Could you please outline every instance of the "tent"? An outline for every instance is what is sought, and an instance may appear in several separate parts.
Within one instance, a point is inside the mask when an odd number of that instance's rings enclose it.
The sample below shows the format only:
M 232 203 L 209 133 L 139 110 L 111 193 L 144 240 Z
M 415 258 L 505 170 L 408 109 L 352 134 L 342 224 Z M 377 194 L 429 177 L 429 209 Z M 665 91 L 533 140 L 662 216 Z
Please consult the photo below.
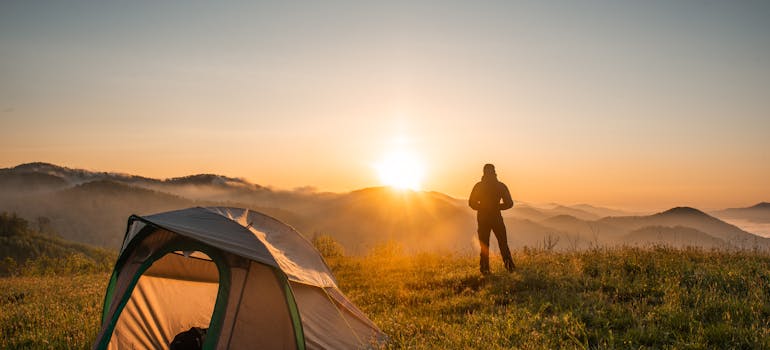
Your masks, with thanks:
M 131 216 L 120 253 L 106 291 L 101 327 L 94 344 L 94 349 L 166 349 L 177 334 L 193 327 L 208 329 L 203 349 L 354 349 L 379 347 L 386 337 L 360 310 L 341 293 L 330 270 L 321 256 L 307 240 L 291 227 L 269 216 L 245 209 L 221 207 L 197 207 L 145 216 Z

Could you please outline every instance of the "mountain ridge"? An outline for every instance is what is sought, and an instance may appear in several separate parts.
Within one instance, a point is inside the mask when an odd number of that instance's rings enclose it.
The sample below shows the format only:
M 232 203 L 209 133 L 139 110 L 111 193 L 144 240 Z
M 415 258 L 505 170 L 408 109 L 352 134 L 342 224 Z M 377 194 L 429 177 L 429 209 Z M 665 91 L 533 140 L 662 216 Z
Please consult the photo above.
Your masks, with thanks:
M 712 212 L 714 216 L 725 219 L 744 220 L 752 223 L 763 224 L 770 224 L 770 203 L 766 202 L 761 202 L 749 207 L 737 208 L 729 208 Z
M 475 213 L 467 206 L 466 201 L 435 191 L 397 190 L 380 185 L 341 193 L 306 191 L 281 191 L 249 182 L 245 179 L 214 174 L 198 174 L 165 179 L 154 179 L 140 176 L 66 168 L 38 161 L 0 170 L 0 211 L 16 212 L 31 220 L 40 217 L 50 218 L 66 238 L 85 243 L 111 247 L 119 245 L 126 219 L 131 213 L 140 215 L 192 206 L 209 206 L 224 205 L 246 207 L 263 211 L 288 223 L 307 235 L 328 234 L 341 242 L 350 252 L 361 253 L 387 241 L 403 243 L 408 251 L 434 250 L 467 251 L 475 245 Z M 744 231 L 698 209 L 690 207 L 676 207 L 647 216 L 600 216 L 588 210 L 608 210 L 615 214 L 623 212 L 583 204 L 579 207 L 556 205 L 550 208 L 539 208 L 518 202 L 514 209 L 504 212 L 509 242 L 514 247 L 543 245 L 546 238 L 558 241 L 558 249 L 591 247 L 597 244 L 622 245 L 624 236 L 647 227 L 665 227 L 666 231 L 678 226 L 694 229 L 681 237 L 699 237 L 697 231 L 725 242 L 725 247 L 747 248 L 752 244 L 770 248 L 767 240 Z M 673 244 L 687 244 L 681 238 Z

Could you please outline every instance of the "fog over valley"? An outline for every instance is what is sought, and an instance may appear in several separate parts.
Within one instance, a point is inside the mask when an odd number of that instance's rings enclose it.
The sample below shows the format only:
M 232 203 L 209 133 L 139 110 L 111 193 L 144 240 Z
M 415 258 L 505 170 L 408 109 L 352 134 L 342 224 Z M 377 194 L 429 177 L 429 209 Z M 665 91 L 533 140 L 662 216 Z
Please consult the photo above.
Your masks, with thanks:
M 477 250 L 475 213 L 467 206 L 467 201 L 437 192 L 392 189 L 387 187 L 372 187 L 344 193 L 317 192 L 311 189 L 277 190 L 241 179 L 212 174 L 202 174 L 166 179 L 74 169 L 45 163 L 30 163 L 0 170 L 0 211 L 19 214 L 42 232 L 51 232 L 69 240 L 117 250 L 122 242 L 127 217 L 132 214 L 143 215 L 196 206 L 228 206 L 249 208 L 275 217 L 296 228 L 308 238 L 323 234 L 331 236 L 344 247 L 346 254 L 365 254 L 372 249 L 387 243 L 395 243 L 406 252 L 422 251 L 471 253 Z M 761 203 L 743 208 L 731 208 L 707 213 L 691 207 L 676 207 L 656 213 L 637 213 L 585 204 L 573 205 L 537 205 L 517 201 L 513 209 L 503 212 L 511 248 L 534 247 L 558 250 L 583 249 L 618 245 L 647 247 L 657 245 L 711 249 L 769 249 L 770 203 Z

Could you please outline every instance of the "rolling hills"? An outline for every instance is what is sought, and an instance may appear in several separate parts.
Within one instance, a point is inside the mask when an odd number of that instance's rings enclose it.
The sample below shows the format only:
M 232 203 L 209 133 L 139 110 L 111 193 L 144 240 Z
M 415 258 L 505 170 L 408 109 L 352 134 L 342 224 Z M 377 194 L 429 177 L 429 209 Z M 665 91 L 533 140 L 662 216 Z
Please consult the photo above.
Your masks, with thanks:
M 45 163 L 31 163 L 0 170 L 0 211 L 13 212 L 33 222 L 40 219 L 50 223 L 63 238 L 113 249 L 119 248 L 127 217 L 132 214 L 141 215 L 186 207 L 222 205 L 252 208 L 269 214 L 295 227 L 309 237 L 323 233 L 334 238 L 351 254 L 365 253 L 374 247 L 390 241 L 400 244 L 406 252 L 432 251 L 475 252 L 475 215 L 462 200 L 436 192 L 400 191 L 382 187 L 372 187 L 344 193 L 315 192 L 306 190 L 282 191 L 251 183 L 243 179 L 211 174 L 202 174 L 166 179 L 155 179 L 133 175 L 73 169 Z M 527 246 L 563 250 L 620 245 L 662 245 L 728 249 L 770 249 L 770 240 L 753 234 L 694 208 L 679 207 L 649 215 L 635 215 L 623 211 L 584 204 L 569 206 L 555 204 L 541 207 L 518 202 L 513 209 L 504 213 L 510 245 L 514 248 Z M 764 212 L 766 205 L 761 204 L 744 210 L 727 210 L 713 215 L 743 215 L 747 213 Z
M 741 219 L 759 223 L 766 223 L 770 224 L 770 203 L 766 202 L 762 202 L 753 206 L 744 208 L 730 208 L 712 213 L 716 216 L 731 219 Z

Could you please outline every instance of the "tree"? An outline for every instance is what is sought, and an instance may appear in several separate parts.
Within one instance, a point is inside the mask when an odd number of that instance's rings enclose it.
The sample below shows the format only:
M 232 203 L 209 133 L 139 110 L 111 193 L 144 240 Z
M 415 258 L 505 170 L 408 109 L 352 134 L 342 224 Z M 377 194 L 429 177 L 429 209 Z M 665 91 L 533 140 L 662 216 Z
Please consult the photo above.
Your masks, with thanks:
M 14 213 L 10 214 L 4 212 L 0 214 L 0 236 L 4 236 L 6 237 L 23 235 L 27 234 L 29 230 L 28 226 L 28 222 Z

